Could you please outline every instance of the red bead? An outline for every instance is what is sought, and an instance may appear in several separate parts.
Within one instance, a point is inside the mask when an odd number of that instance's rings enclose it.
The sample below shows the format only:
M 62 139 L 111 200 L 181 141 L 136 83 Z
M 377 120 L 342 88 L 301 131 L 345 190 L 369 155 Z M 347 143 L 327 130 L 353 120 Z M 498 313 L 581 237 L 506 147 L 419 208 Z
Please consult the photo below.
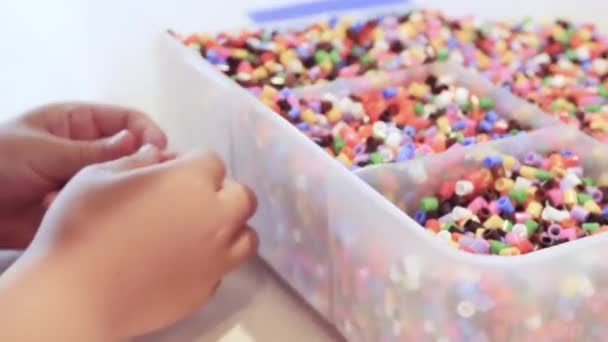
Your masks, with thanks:
M 441 185 L 439 189 L 438 194 L 441 200 L 446 200 L 452 197 L 454 193 L 455 187 L 455 181 L 447 180 L 449 181 L 444 181 Z

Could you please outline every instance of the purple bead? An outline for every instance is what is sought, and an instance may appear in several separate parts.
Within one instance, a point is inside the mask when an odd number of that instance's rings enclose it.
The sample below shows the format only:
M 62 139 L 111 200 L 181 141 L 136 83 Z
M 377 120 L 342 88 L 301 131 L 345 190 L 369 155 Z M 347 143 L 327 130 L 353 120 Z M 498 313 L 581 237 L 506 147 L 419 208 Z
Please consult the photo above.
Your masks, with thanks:
M 578 205 L 575 205 L 571 210 L 570 212 L 572 217 L 578 222 L 584 222 L 586 221 L 588 216 L 589 216 L 589 212 L 583 207 Z
M 527 153 L 526 153 L 524 157 L 524 162 L 526 165 L 535 166 L 539 166 L 543 159 L 537 152 L 531 151 Z
M 595 202 L 598 203 L 602 202 L 603 198 L 603 193 L 598 188 L 594 187 L 587 187 L 586 190 L 588 194 L 590 194 Z
M 366 150 L 366 148 L 365 144 L 360 144 L 356 146 L 355 146 L 353 150 L 354 154 L 357 155 L 363 154 Z
M 557 224 L 553 224 L 548 227 L 547 232 L 553 239 L 557 239 L 561 236 L 562 232 L 562 226 Z

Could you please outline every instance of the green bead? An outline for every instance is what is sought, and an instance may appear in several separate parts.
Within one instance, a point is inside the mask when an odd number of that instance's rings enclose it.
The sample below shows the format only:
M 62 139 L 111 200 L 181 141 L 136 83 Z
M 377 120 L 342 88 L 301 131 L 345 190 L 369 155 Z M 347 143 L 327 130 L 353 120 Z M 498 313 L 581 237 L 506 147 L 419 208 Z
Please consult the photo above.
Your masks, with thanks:
M 601 105 L 599 104 L 591 104 L 587 106 L 586 105 L 585 110 L 590 113 L 595 113 L 600 111 L 601 109 Z
M 515 202 L 519 203 L 523 203 L 527 200 L 528 196 L 528 192 L 525 189 L 515 188 L 510 191 L 509 195 Z
M 251 53 L 248 53 L 246 58 L 247 58 L 248 61 L 252 63 L 256 61 L 257 59 L 256 55 Z
M 329 53 L 324 50 L 319 50 L 315 52 L 315 60 L 317 64 L 321 64 L 331 59 Z
M 424 113 L 424 105 L 422 103 L 418 102 L 417 102 L 414 107 L 414 112 L 415 110 L 416 115 L 420 116 L 421 115 Z
M 465 138 L 463 133 L 461 132 L 456 132 L 454 136 L 455 138 L 458 142 L 462 142 L 464 139 Z
M 462 103 L 459 104 L 460 109 L 463 111 L 467 111 L 471 110 L 472 106 L 472 103 L 469 101 L 467 100 Z
M 589 200 L 591 200 L 593 199 L 592 196 L 586 193 L 578 193 L 577 196 L 578 203 L 582 205 Z
M 445 47 L 441 47 L 437 52 L 437 59 L 440 61 L 447 61 L 449 57 L 449 50 Z
M 338 50 L 337 49 L 333 49 L 330 54 L 330 56 L 331 60 L 334 65 L 339 63 L 341 59 L 341 57 Z
M 538 169 L 535 174 L 535 177 L 539 180 L 544 181 L 549 180 L 553 178 L 552 174 L 548 171 L 540 169 Z
M 442 225 L 441 229 L 444 230 L 448 230 L 452 227 L 455 226 L 455 222 L 453 220 L 449 220 L 451 221 L 448 221 L 444 224 Z
M 576 61 L 578 57 L 577 56 L 576 51 L 572 49 L 568 49 L 566 52 L 566 54 L 567 58 L 571 61 Z
M 505 220 L 503 221 L 502 230 L 506 232 L 511 232 L 513 227 L 514 226 L 512 222 L 508 220 Z
M 582 181 L 585 186 L 595 186 L 595 181 L 592 179 L 587 177 L 583 177 L 585 178 L 582 178 Z
M 420 204 L 420 208 L 425 212 L 431 212 L 437 210 L 439 206 L 439 202 L 437 198 L 432 196 L 422 197 Z
M 479 100 L 479 105 L 481 109 L 488 110 L 493 108 L 495 104 L 494 100 L 492 98 L 488 97 L 481 97 Z
M 373 57 L 371 55 L 367 54 L 361 56 L 360 61 L 362 65 L 366 65 L 372 62 L 373 61 Z
M 513 128 L 515 129 L 511 129 L 509 132 L 510 135 L 516 135 L 521 132 L 520 131 L 520 130 Z
M 608 98 L 608 88 L 605 84 L 601 84 L 598 88 L 598 91 L 599 95 L 603 96 L 604 98 Z
M 551 110 L 554 111 L 554 112 L 559 110 L 560 108 L 559 102 L 555 101 L 551 104 Z
M 536 232 L 538 228 L 538 223 L 535 221 L 531 219 L 529 219 L 524 223 L 527 229 L 528 235 L 529 236 L 530 236 Z
M 499 254 L 503 249 L 508 248 L 508 245 L 500 241 L 492 240 L 489 241 L 490 245 L 490 250 L 492 254 Z
M 335 154 L 338 155 L 344 147 L 345 145 L 345 140 L 340 137 L 334 137 L 333 142 L 333 149 Z
M 588 232 L 593 232 L 597 231 L 600 227 L 600 224 L 596 222 L 592 222 L 594 223 L 584 223 L 582 226 L 583 229 Z
M 374 152 L 370 154 L 370 160 L 372 163 L 373 164 L 379 164 L 383 162 L 383 158 L 381 154 L 378 152 Z

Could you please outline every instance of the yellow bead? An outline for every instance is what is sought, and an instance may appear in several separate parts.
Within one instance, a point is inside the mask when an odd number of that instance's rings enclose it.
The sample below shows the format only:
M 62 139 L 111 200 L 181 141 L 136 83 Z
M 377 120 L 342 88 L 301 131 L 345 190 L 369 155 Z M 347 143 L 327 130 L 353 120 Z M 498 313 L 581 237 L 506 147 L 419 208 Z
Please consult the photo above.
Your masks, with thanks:
M 254 70 L 252 73 L 252 77 L 256 80 L 260 80 L 265 79 L 268 77 L 268 73 L 264 67 L 259 67 L 255 69 Z
M 332 63 L 329 61 L 325 61 L 319 65 L 322 71 L 327 73 L 331 72 L 331 71 L 333 67 Z
M 248 51 L 244 49 L 235 49 L 233 50 L 232 51 L 232 56 L 236 58 L 243 59 L 247 57 L 248 53 Z
M 564 204 L 571 206 L 575 205 L 577 202 L 577 194 L 575 190 L 573 189 L 566 189 L 568 190 L 564 190 L 562 196 Z
M 592 34 L 588 29 L 584 28 L 580 30 L 579 29 L 578 33 L 581 39 L 585 41 L 587 41 L 591 40 L 592 36 Z
M 342 114 L 337 108 L 333 108 L 326 114 L 327 120 L 328 118 L 329 123 L 334 124 L 338 122 L 342 119 Z
M 405 23 L 400 26 L 399 30 L 401 34 L 402 35 L 406 38 L 414 38 L 416 34 L 416 32 L 412 24 L 408 23 Z
M 507 50 L 507 45 L 505 41 L 504 40 L 500 40 L 495 43 L 495 47 L 498 52 L 503 52 Z
M 524 165 L 523 167 L 522 165 L 519 172 L 522 177 L 529 179 L 535 179 L 536 171 L 537 171 L 536 168 Z
M 565 169 L 555 166 L 557 167 L 553 167 L 550 171 L 553 177 L 561 177 L 565 175 Z
M 500 251 L 499 255 L 504 256 L 516 256 L 521 254 L 520 250 L 514 247 L 508 247 L 510 248 L 506 248 Z
M 483 225 L 485 228 L 492 229 L 497 229 L 501 228 L 503 224 L 503 219 L 499 216 L 497 215 L 493 215 L 485 221 Z
M 451 127 L 448 119 L 444 116 L 440 117 L 436 120 L 437 127 L 438 127 L 440 132 L 444 134 L 449 134 L 451 131 Z
M 543 208 L 542 204 L 536 201 L 533 201 L 529 203 L 526 209 L 526 212 L 530 214 L 533 218 L 537 218 L 540 217 Z
M 352 161 L 344 154 L 342 153 L 338 155 L 337 160 L 343 163 L 346 167 L 351 167 L 352 165 Z
M 260 97 L 263 99 L 270 99 L 278 92 L 275 88 L 268 86 L 265 85 L 263 89 Z
M 496 191 L 503 193 L 509 192 L 513 187 L 514 186 L 514 182 L 512 179 L 503 177 L 496 180 L 494 184 Z
M 535 196 L 537 191 L 538 191 L 538 188 L 533 186 L 527 189 L 528 197 L 531 198 Z
M 428 94 L 430 89 L 427 85 L 421 83 L 413 82 L 408 89 L 410 95 L 420 98 L 421 98 Z
M 477 238 L 481 238 L 483 235 L 483 234 L 486 230 L 487 229 L 479 228 L 476 230 L 476 234 L 475 234 Z
M 301 120 L 309 124 L 315 124 L 317 121 L 317 117 L 313 110 L 309 109 L 305 109 L 301 114 Z
M 507 170 L 512 170 L 514 167 L 516 163 L 516 159 L 512 156 L 503 156 L 503 167 Z
M 599 206 L 596 202 L 592 200 L 588 200 L 588 201 L 584 203 L 584 208 L 591 213 L 597 214 L 601 214 L 602 212 L 601 208 Z

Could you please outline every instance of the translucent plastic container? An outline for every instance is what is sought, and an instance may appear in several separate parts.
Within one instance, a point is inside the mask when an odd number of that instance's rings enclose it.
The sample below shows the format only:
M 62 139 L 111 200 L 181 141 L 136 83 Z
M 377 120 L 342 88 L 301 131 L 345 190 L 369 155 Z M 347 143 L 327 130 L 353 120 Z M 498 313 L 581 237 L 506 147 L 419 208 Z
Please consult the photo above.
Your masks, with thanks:
M 381 191 L 386 198 L 336 161 L 286 121 L 202 59 L 196 52 L 168 36 L 162 52 L 165 93 L 163 111 L 168 114 L 161 121 L 177 148 L 205 147 L 217 151 L 225 160 L 230 175 L 252 187 L 259 199 L 259 210 L 251 222 L 261 236 L 260 254 L 292 288 L 346 337 L 354 341 L 490 341 L 525 340 L 526 336 L 549 338 L 554 335 L 572 340 L 582 336 L 603 336 L 603 314 L 608 308 L 603 295 L 608 289 L 608 275 L 603 277 L 600 244 L 607 236 L 593 237 L 522 257 L 499 258 L 468 255 L 449 248 L 430 235 L 387 198 L 405 209 L 421 194 L 433 189 L 433 182 L 447 175 L 457 176 L 473 164 L 464 163 L 465 155 L 493 148 L 514 153 L 567 146 L 585 156 L 586 167 L 599 174 L 606 159 L 591 159 L 606 154 L 606 148 L 587 137 L 560 125 L 552 129 L 450 151 L 429 158 L 364 170 L 361 176 Z M 374 86 L 417 79 L 430 71 L 451 75 L 472 91 L 495 98 L 496 110 L 537 127 L 556 124 L 554 120 L 542 114 L 534 107 L 491 85 L 473 73 L 447 65 L 436 65 L 414 71 L 376 77 Z M 307 97 L 329 89 L 337 93 L 370 85 L 369 80 L 357 79 L 298 91 Z M 597 306 L 589 310 L 588 302 Z
M 605 184 L 608 179 L 608 147 L 568 127 L 559 126 L 492 142 L 456 150 L 401 164 L 391 164 L 363 169 L 357 174 L 396 206 L 367 198 L 363 189 L 343 186 L 339 191 L 342 201 L 330 210 L 330 226 L 341 233 L 334 244 L 337 273 L 335 307 L 336 321 L 341 321 L 342 331 L 357 340 L 376 341 L 590 341 L 605 341 L 608 306 L 608 265 L 605 261 L 608 235 L 598 235 L 574 241 L 521 256 L 510 257 L 473 255 L 452 248 L 429 233 L 405 213 L 414 211 L 421 196 L 433 194 L 444 179 L 455 179 L 481 166 L 482 157 L 500 152 L 521 158 L 528 151 L 543 153 L 568 148 L 580 156 L 586 175 Z

